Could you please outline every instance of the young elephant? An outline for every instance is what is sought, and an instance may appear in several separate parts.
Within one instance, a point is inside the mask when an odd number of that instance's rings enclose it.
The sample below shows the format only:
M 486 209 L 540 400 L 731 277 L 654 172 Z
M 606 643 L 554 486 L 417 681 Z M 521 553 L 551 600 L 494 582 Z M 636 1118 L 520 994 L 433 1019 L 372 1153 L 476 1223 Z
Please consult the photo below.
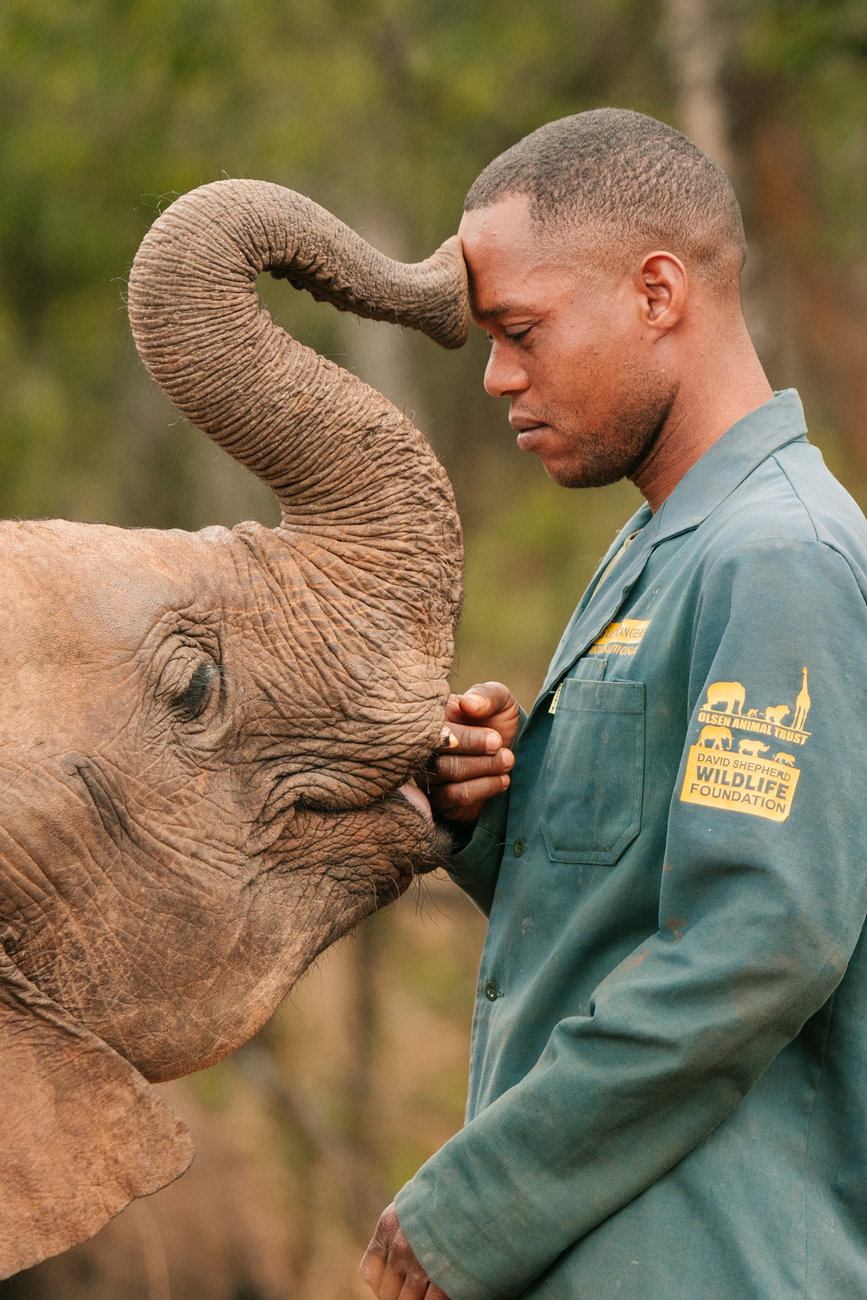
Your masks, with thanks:
M 0 1277 L 85 1239 L 131 1200 L 176 1178 L 193 1158 L 190 1135 L 148 1086 L 214 1063 L 253 1035 L 319 952 L 440 859 L 439 831 L 398 789 L 429 756 L 440 735 L 460 590 L 461 537 L 449 483 L 424 439 L 382 396 L 277 329 L 256 298 L 255 277 L 267 269 L 342 309 L 419 328 L 449 348 L 466 338 L 466 272 L 455 240 L 415 267 L 391 263 L 314 203 L 272 184 L 227 180 L 180 198 L 155 224 L 139 251 L 129 284 L 129 311 L 140 356 L 180 411 L 272 487 L 282 506 L 281 526 L 158 532 L 49 521 L 0 523 L 5 618 L 0 629 L 0 1052 Z

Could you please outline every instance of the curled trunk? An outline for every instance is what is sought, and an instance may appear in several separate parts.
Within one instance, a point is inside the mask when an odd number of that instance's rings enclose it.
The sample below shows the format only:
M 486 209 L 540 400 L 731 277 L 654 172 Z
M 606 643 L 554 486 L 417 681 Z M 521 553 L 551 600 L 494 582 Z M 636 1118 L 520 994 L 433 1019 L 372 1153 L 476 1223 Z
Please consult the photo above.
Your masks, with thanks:
M 289 190 L 262 181 L 230 180 L 202 187 L 178 200 L 156 221 L 138 252 L 129 283 L 129 311 L 137 347 L 149 371 L 179 410 L 271 487 L 281 504 L 284 530 L 312 534 L 331 550 L 336 544 L 347 561 L 387 566 L 390 592 L 414 606 L 426 601 L 431 615 L 452 625 L 459 605 L 460 536 L 450 484 L 426 441 L 386 399 L 357 378 L 289 337 L 259 304 L 254 280 L 266 270 L 349 312 L 422 330 L 447 348 L 461 346 L 467 334 L 466 274 L 457 239 L 451 239 L 422 264 L 404 265 L 384 257 L 319 205 Z

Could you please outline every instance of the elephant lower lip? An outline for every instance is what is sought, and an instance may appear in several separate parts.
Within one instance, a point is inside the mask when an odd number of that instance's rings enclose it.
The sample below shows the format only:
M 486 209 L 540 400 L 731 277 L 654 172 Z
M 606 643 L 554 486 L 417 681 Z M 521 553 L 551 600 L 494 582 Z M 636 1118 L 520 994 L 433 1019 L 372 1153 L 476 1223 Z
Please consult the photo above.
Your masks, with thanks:
M 399 788 L 399 793 L 429 822 L 433 821 L 431 808 L 428 800 L 424 793 L 415 784 L 407 783 Z

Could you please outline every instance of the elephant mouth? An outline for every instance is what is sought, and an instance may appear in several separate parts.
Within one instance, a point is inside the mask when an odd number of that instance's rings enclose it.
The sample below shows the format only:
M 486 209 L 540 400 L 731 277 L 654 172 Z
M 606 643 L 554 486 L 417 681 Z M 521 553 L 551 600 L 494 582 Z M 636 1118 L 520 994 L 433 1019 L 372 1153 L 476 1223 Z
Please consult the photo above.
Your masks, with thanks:
M 430 804 L 424 792 L 414 783 L 410 782 L 400 787 L 398 791 L 427 822 L 433 823 L 433 817 Z

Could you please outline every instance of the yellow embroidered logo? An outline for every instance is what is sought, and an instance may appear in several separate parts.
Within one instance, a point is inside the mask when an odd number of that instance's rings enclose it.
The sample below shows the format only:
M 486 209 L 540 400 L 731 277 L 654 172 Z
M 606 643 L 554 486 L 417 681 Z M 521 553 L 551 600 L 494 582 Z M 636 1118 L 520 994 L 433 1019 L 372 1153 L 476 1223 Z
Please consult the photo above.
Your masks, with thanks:
M 619 622 L 610 623 L 599 638 L 591 645 L 587 653 L 592 655 L 611 654 L 630 656 L 634 655 L 649 625 L 650 620 L 625 619 Z
M 807 671 L 804 667 L 802 687 L 795 701 L 794 711 L 786 704 L 768 706 L 760 712 L 755 709 L 744 710 L 746 695 L 743 685 L 737 682 L 720 682 L 712 685 L 698 715 L 701 731 L 697 743 L 690 747 L 680 800 L 710 807 L 724 807 L 781 822 L 788 817 L 800 773 L 794 755 L 784 750 L 771 754 L 775 741 L 803 747 L 811 733 L 804 729 L 811 702 L 807 685 Z M 737 731 L 752 733 L 740 739 L 734 735 Z M 789 714 L 793 714 L 790 726 L 782 725 Z

